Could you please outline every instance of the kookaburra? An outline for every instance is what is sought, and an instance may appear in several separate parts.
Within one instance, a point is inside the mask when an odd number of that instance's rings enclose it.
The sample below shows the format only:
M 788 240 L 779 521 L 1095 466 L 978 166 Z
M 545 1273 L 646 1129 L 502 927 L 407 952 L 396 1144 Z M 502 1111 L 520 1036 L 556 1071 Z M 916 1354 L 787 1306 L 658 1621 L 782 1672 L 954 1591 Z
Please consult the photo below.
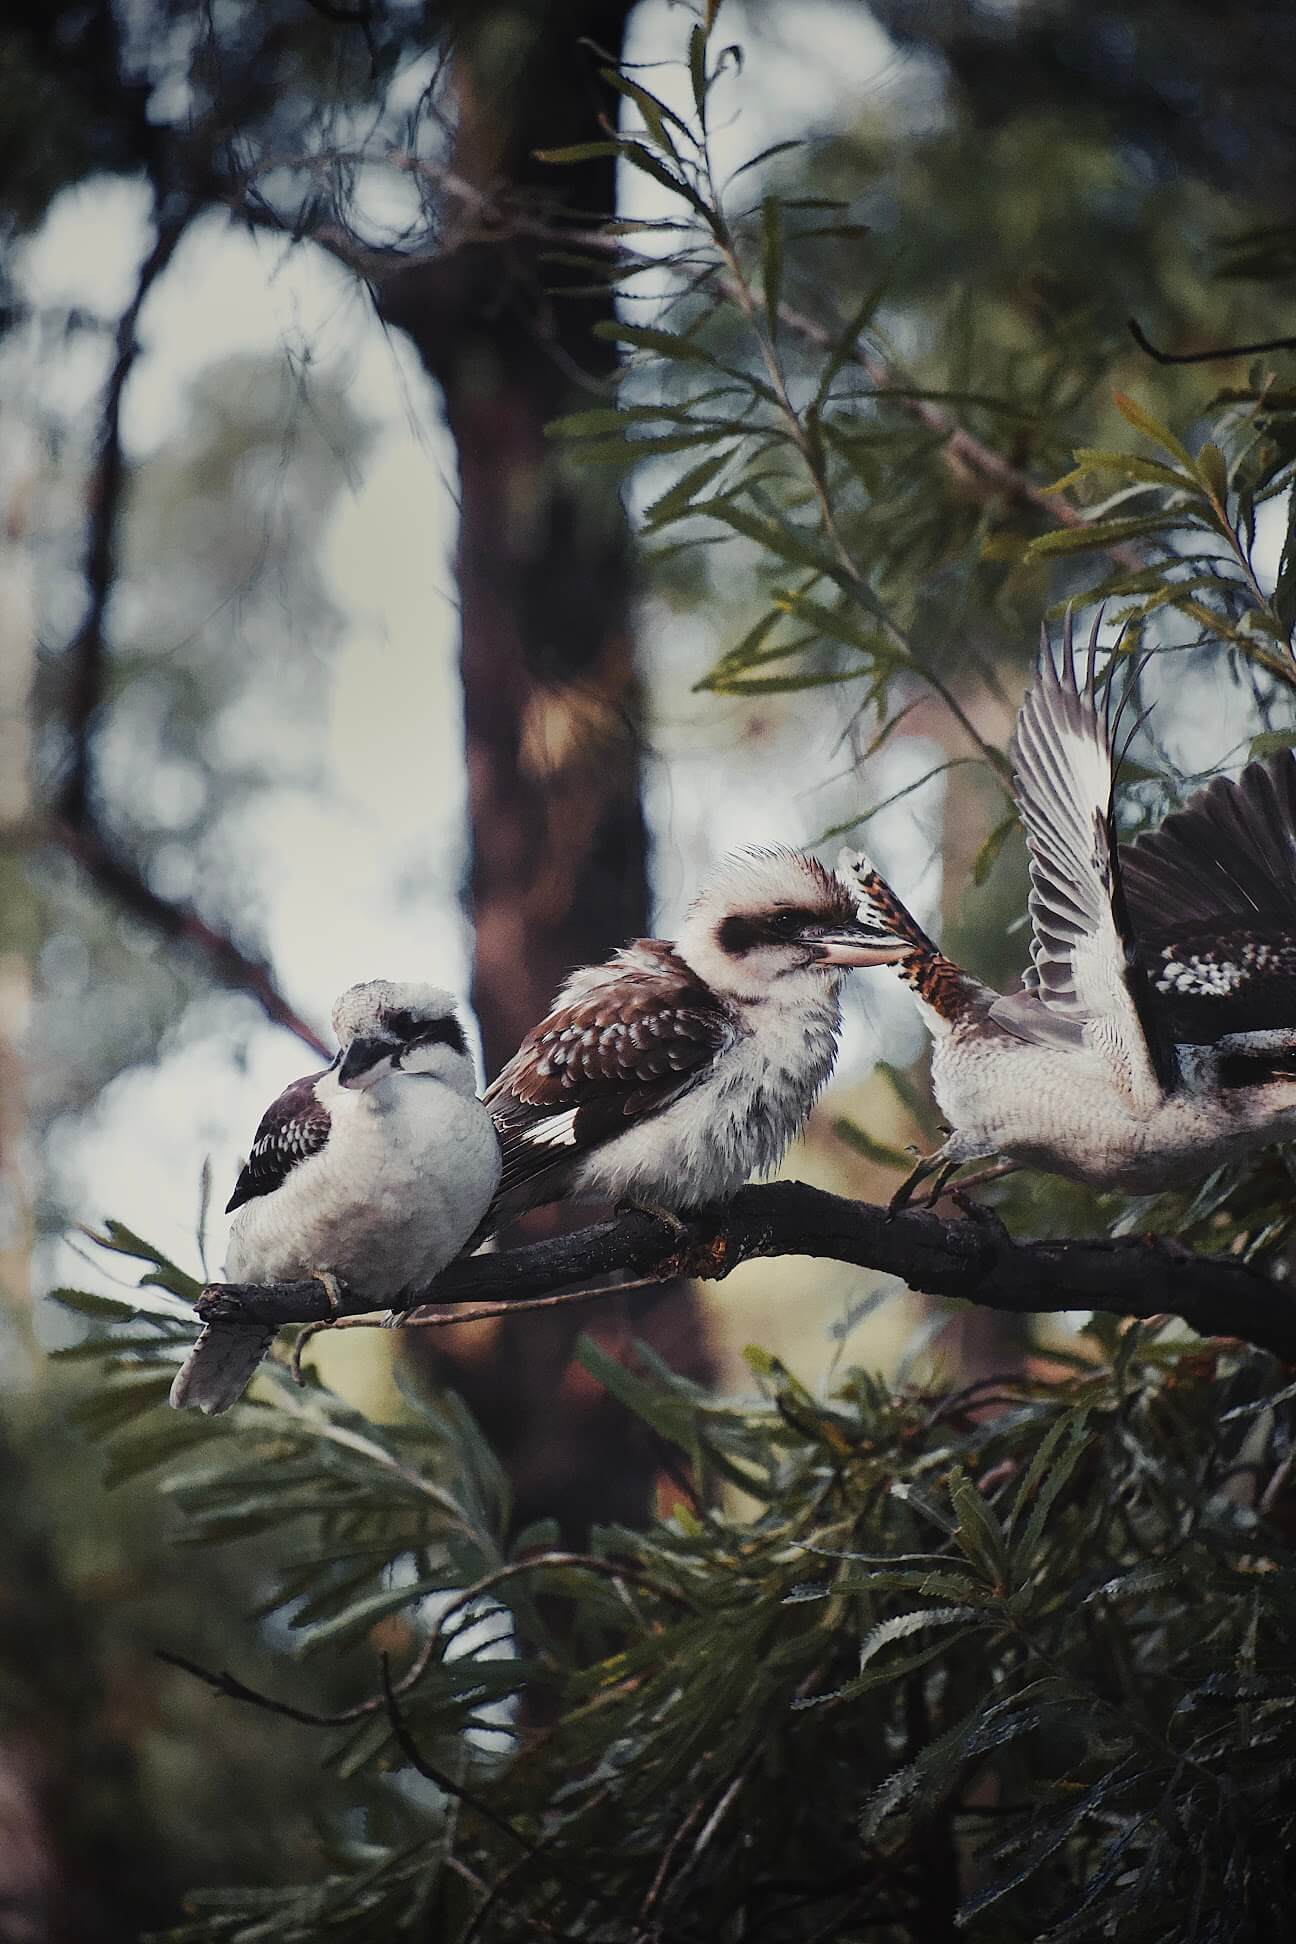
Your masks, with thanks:
M 804 853 L 774 848 L 740 853 L 718 865 L 688 911 L 676 942 L 641 938 L 618 950 L 607 964 L 574 971 L 555 999 L 553 1011 L 533 1029 L 485 1094 L 503 1149 L 503 1171 L 489 1226 L 539 1204 L 576 1197 L 629 1202 L 677 1213 L 730 1197 L 753 1173 L 772 1169 L 802 1127 L 836 1060 L 843 968 L 887 962 L 891 954 L 855 916 L 855 899 L 831 873 Z
M 332 1290 L 340 1282 L 378 1307 L 430 1282 L 478 1229 L 501 1173 L 499 1146 L 490 1116 L 477 1097 L 473 1063 L 451 995 L 432 985 L 378 981 L 353 986 L 338 999 L 331 1016 L 340 1051 L 328 1069 L 293 1082 L 266 1111 L 227 1208 L 233 1215 L 225 1272 L 232 1283 L 319 1279 Z M 220 1413 L 239 1399 L 276 1332 L 227 1322 L 205 1326 L 171 1387 L 170 1403 Z
M 1012 744 L 1017 800 L 1030 855 L 1031 963 L 1018 993 L 1003 998 L 942 955 L 863 856 L 843 852 L 837 868 L 858 886 L 861 919 L 915 995 L 933 1040 L 932 1088 L 951 1133 L 943 1146 L 916 1169 L 897 1201 L 927 1175 L 994 1153 L 1105 1188 L 1147 1192 L 1190 1179 L 1239 1154 L 1296 1132 L 1296 758 L 1288 751 L 1248 766 L 1236 781 L 1216 779 L 1149 834 L 1118 848 L 1113 821 L 1113 737 L 1109 702 L 1096 694 L 1097 623 L 1083 680 L 1077 674 L 1069 619 L 1059 669 L 1045 638 L 1036 680 L 1021 708 Z

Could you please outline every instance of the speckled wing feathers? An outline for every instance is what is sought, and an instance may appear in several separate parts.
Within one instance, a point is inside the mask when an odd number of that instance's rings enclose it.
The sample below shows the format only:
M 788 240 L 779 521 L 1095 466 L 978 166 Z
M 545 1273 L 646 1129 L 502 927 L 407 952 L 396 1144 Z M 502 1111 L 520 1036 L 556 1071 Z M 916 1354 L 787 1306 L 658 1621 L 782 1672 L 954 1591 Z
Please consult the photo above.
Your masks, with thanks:
M 324 1076 L 320 1072 L 294 1082 L 280 1095 L 261 1118 L 248 1160 L 241 1171 L 225 1212 L 229 1213 L 253 1199 L 276 1191 L 299 1162 L 321 1150 L 327 1141 L 331 1124 L 328 1112 L 316 1097 L 315 1082 Z
M 1122 850 L 1122 873 L 1144 963 L 1178 1040 L 1202 1044 L 1247 1031 L 1289 1030 L 1296 1041 L 1296 754 L 1286 751 L 1248 766 L 1236 780 L 1217 778 L 1153 831 Z
M 498 1199 L 620 1131 L 627 1122 L 666 1106 L 693 1084 L 733 1035 L 733 1023 L 725 1007 L 663 941 L 640 940 L 616 955 L 601 977 L 541 1021 L 483 1096 L 495 1119 L 504 1156 Z

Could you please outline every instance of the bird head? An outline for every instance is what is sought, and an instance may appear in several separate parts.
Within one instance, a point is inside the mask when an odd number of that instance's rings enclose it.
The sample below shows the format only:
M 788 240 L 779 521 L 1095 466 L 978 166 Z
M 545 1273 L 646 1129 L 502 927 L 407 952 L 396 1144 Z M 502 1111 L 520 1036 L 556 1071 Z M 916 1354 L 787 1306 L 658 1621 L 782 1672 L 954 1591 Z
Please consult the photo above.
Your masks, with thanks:
M 335 1003 L 331 1021 L 340 1046 L 338 1081 L 345 1090 L 363 1090 L 392 1074 L 431 1075 L 464 1091 L 475 1092 L 475 1077 L 465 1035 L 451 993 L 430 984 L 376 980 L 350 987 Z
M 710 874 L 686 915 L 675 946 L 682 959 L 717 992 L 752 997 L 790 990 L 779 982 L 803 978 L 836 980 L 845 967 L 879 964 L 878 937 L 858 920 L 856 900 L 839 879 L 809 855 L 788 849 L 753 849 L 728 857 Z

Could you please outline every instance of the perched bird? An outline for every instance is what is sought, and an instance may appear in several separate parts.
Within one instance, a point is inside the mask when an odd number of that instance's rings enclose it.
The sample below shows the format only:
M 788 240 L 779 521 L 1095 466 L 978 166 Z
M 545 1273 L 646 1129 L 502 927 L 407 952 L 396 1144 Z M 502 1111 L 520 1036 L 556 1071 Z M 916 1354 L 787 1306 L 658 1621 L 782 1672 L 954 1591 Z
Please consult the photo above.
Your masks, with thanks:
M 494 1194 L 500 1171 L 499 1146 L 490 1117 L 477 1097 L 473 1064 L 451 995 L 435 986 L 378 980 L 353 986 L 338 999 L 331 1018 L 341 1050 L 327 1070 L 293 1082 L 266 1112 L 226 1210 L 234 1213 L 226 1261 L 227 1278 L 234 1283 L 318 1279 L 336 1300 L 340 1282 L 378 1306 L 428 1282 L 458 1253 L 477 1228 Z M 172 1385 L 169 1403 L 217 1413 L 238 1400 L 274 1337 L 274 1330 L 227 1323 L 206 1325 Z
M 544 1202 L 590 1197 L 677 1213 L 731 1196 L 753 1172 L 772 1169 L 803 1125 L 835 1062 L 840 1024 L 839 998 L 843 967 L 880 963 L 890 956 L 855 919 L 855 901 L 842 883 L 814 859 L 789 849 L 740 852 L 717 867 L 688 911 L 676 942 L 640 938 L 616 952 L 606 965 L 574 971 L 556 998 L 553 1011 L 533 1029 L 484 1095 L 503 1146 L 503 1170 L 491 1225 Z
M 933 1041 L 932 1088 L 951 1133 L 941 1149 L 920 1163 L 895 1199 L 902 1202 L 924 1177 L 994 1153 L 1101 1187 L 1147 1192 L 1190 1179 L 1239 1154 L 1296 1132 L 1296 759 L 1289 750 L 1205 787 L 1155 831 L 1118 848 L 1113 819 L 1114 753 L 1110 697 L 1096 694 L 1097 621 L 1083 681 L 1078 677 L 1069 617 L 1059 670 L 1045 635 L 1036 679 L 1021 708 L 1012 744 L 1017 802 L 1029 849 L 1031 961 L 1019 992 L 1004 998 L 957 966 L 932 943 L 864 856 L 842 852 L 838 871 L 858 887 L 861 920 L 917 998 Z

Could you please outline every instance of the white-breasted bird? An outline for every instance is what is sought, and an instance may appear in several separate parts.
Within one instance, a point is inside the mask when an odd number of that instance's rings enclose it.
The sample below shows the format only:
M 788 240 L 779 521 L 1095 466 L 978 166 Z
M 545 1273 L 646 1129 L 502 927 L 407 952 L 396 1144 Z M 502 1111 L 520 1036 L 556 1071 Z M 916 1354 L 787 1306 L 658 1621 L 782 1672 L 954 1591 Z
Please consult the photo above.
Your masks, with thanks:
M 842 883 L 809 855 L 774 848 L 733 855 L 714 869 L 686 915 L 677 940 L 635 939 L 603 965 L 576 970 L 556 996 L 553 1011 L 532 1030 L 483 1096 L 499 1131 L 504 1165 L 491 1226 L 538 1204 L 592 1197 L 677 1213 L 730 1197 L 752 1174 L 773 1168 L 803 1125 L 837 1058 L 843 968 L 887 960 L 855 917 L 855 901 Z
M 451 994 L 433 985 L 379 980 L 353 986 L 338 999 L 331 1016 L 340 1051 L 328 1068 L 290 1084 L 266 1112 L 226 1210 L 234 1213 L 226 1259 L 227 1280 L 254 1283 L 318 1278 L 334 1296 L 339 1282 L 379 1307 L 426 1283 L 460 1252 L 482 1220 L 500 1177 L 500 1151 L 491 1117 L 477 1097 L 473 1064 Z M 206 1325 L 173 1383 L 169 1402 L 213 1413 L 226 1410 L 239 1398 L 273 1339 L 275 1330 L 228 1323 Z
M 1250 764 L 1236 780 L 1216 779 L 1152 832 L 1118 847 L 1113 817 L 1114 755 L 1110 697 L 1096 694 L 1097 621 L 1083 680 L 1077 675 L 1069 617 L 1058 669 L 1045 635 L 1036 679 L 1022 706 L 1012 743 L 1017 801 L 1029 849 L 1031 962 L 1018 993 L 1002 997 L 939 952 L 863 854 L 842 853 L 837 869 L 858 888 L 861 917 L 915 996 L 933 1039 L 932 1088 L 950 1132 L 942 1148 L 919 1164 L 895 1200 L 900 1203 L 924 1177 L 994 1153 L 1099 1187 L 1144 1193 L 1193 1179 L 1229 1158 L 1296 1133 L 1296 759 L 1290 751 Z

